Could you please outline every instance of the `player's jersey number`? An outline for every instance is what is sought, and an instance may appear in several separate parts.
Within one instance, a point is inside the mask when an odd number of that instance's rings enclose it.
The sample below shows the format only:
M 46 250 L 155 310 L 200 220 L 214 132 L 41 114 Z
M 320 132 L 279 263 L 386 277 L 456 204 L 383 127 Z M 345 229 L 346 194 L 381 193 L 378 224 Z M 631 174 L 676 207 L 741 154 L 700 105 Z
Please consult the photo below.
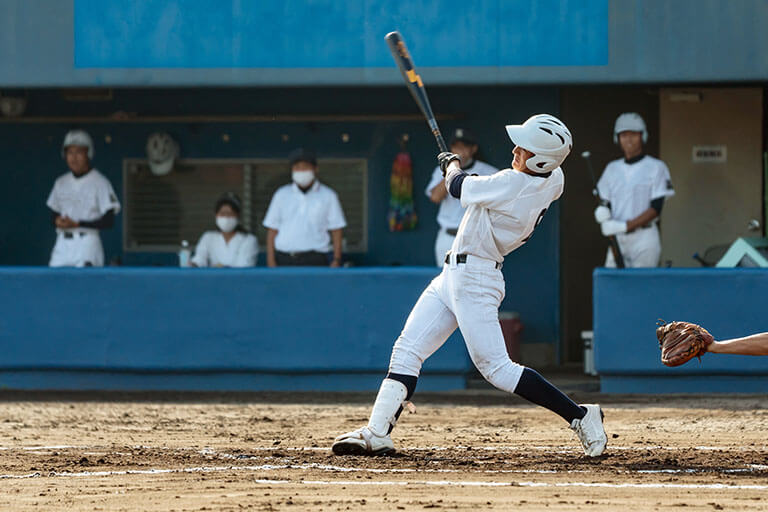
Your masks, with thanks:
M 532 237 L 533 233 L 538 226 L 542 221 L 545 214 L 547 210 L 547 207 L 540 212 L 532 230 L 530 234 L 520 242 L 525 243 Z

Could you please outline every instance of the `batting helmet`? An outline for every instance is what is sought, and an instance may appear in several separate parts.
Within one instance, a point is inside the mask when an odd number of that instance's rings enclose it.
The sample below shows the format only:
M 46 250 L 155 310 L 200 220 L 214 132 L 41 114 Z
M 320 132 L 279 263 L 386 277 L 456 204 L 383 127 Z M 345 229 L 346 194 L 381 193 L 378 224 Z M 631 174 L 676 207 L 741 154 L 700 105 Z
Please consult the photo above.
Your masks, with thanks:
M 642 141 L 644 144 L 647 142 L 648 134 L 644 120 L 638 113 L 632 112 L 627 112 L 618 116 L 615 122 L 613 139 L 614 143 L 618 144 L 618 135 L 622 132 L 627 131 L 642 132 Z
M 72 130 L 67 132 L 63 141 L 61 150 L 63 159 L 66 157 L 66 149 L 70 146 L 75 146 L 86 147 L 89 160 L 92 160 L 94 155 L 94 147 L 93 142 L 89 134 L 82 130 Z
M 509 137 L 515 144 L 535 154 L 526 161 L 527 168 L 536 173 L 547 173 L 559 167 L 571 151 L 572 145 L 572 135 L 565 125 L 556 117 L 546 114 L 539 114 L 531 117 L 521 125 L 507 125 L 506 130 Z
M 152 173 L 159 176 L 168 174 L 173 167 L 174 161 L 178 156 L 179 150 L 178 145 L 168 133 L 153 133 L 148 138 L 146 148 L 149 166 Z

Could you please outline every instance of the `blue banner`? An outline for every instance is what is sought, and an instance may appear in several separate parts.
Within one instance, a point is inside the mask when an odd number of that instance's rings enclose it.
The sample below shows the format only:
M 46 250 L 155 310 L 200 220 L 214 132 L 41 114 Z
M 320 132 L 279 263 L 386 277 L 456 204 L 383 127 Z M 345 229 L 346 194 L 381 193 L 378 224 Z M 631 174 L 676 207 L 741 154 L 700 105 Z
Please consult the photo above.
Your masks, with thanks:
M 383 36 L 390 31 L 398 29 L 402 33 L 418 67 L 601 66 L 608 64 L 608 0 L 480 0 L 471 4 L 458 0 L 415 0 L 401 4 L 380 0 L 343 1 L 333 0 L 285 0 L 278 2 L 239 0 L 152 0 L 132 1 L 74 0 L 74 62 L 76 68 L 289 68 L 364 68 L 393 66 Z

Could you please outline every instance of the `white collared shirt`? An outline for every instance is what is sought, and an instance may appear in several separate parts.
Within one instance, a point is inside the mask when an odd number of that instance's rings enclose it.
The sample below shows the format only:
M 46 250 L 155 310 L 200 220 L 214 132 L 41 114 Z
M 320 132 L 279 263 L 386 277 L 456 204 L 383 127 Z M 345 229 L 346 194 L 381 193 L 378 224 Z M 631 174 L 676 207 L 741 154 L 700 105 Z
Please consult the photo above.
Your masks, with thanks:
M 624 221 L 632 220 L 649 208 L 652 200 L 664 197 L 671 197 L 675 194 L 671 181 L 669 169 L 663 161 L 647 155 L 640 160 L 630 164 L 623 159 L 614 160 L 607 165 L 597 184 L 598 191 L 601 198 L 610 201 L 612 217 L 617 220 Z
M 440 203 L 437 216 L 437 221 L 441 228 L 446 229 L 457 229 L 465 212 L 460 200 L 448 194 Z M 487 176 L 498 172 L 498 169 L 482 161 L 475 160 L 472 166 L 464 171 L 469 174 L 477 174 L 480 176 Z M 438 165 L 434 170 L 425 191 L 426 197 L 431 197 L 432 190 L 437 186 L 444 186 L 442 172 Z
M 197 245 L 191 261 L 199 267 L 214 267 L 218 266 L 229 267 L 250 267 L 255 266 L 258 253 L 258 240 L 253 234 L 236 232 L 228 243 L 221 232 L 217 230 L 204 232 Z
M 551 203 L 561 196 L 564 186 L 564 174 L 558 166 L 549 177 L 534 176 L 510 169 L 504 169 L 490 176 L 470 176 L 464 179 L 461 192 L 461 204 L 467 208 L 459 228 L 451 250 L 457 254 L 470 254 L 499 262 L 503 261 L 504 256 L 521 246 L 530 237 Z
M 276 230 L 275 249 L 282 252 L 299 252 L 310 251 L 327 252 L 331 250 L 331 239 L 329 231 L 346 227 L 346 222 L 336 191 L 322 184 L 316 179 L 310 189 L 305 193 L 294 183 L 282 186 L 275 193 L 267 210 L 263 224 L 267 228 Z
M 47 200 L 46 205 L 52 210 L 75 221 L 94 221 L 99 219 L 110 210 L 114 210 L 115 215 L 120 212 L 121 206 L 111 184 L 107 178 L 100 173 L 97 169 L 93 168 L 83 176 L 77 177 L 71 172 L 62 175 L 57 178 Z M 57 228 L 57 232 L 67 231 Z

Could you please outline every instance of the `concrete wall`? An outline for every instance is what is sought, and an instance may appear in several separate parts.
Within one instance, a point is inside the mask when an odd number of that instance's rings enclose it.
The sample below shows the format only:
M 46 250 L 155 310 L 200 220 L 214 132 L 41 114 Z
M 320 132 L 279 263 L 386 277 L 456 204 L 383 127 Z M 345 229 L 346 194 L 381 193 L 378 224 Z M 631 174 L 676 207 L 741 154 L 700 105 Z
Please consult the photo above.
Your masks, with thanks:
M 768 76 L 768 4 L 761 0 L 679 0 L 672 2 L 636 0 L 516 0 L 472 2 L 471 8 L 459 0 L 415 0 L 401 5 L 379 0 L 257 2 L 186 0 L 145 0 L 141 2 L 105 2 L 97 0 L 6 0 L 0 10 L 0 87 L 48 86 L 209 85 L 376 85 L 401 83 L 382 38 L 391 30 L 401 30 L 428 84 L 566 83 L 611 83 L 765 80 Z
M 761 236 L 763 230 L 751 231 L 747 227 L 752 218 L 762 223 L 764 194 L 763 185 L 763 154 L 765 147 L 763 131 L 763 89 L 750 87 L 732 88 L 689 88 L 663 89 L 660 94 L 660 121 L 661 157 L 669 167 L 676 195 L 665 203 L 662 219 L 662 261 L 677 267 L 700 266 L 692 257 L 695 252 L 703 257 L 710 247 L 721 245 L 728 246 L 739 237 Z M 694 146 L 718 146 L 725 148 L 725 162 L 695 162 L 692 156 Z M 679 101 L 680 95 L 694 101 Z
M 705 326 L 717 340 L 740 337 L 768 330 L 765 306 L 768 301 L 768 269 L 627 269 L 621 270 L 597 269 L 594 274 L 594 337 L 595 365 L 601 379 L 601 391 L 609 393 L 765 393 L 768 389 L 768 357 L 705 354 L 700 362 L 694 360 L 680 367 L 667 368 L 660 361 L 660 353 L 655 333 L 657 319 L 690 321 Z
M 4 311 L 0 325 L 0 387 L 45 389 L 332 390 L 376 390 L 388 367 L 391 348 L 420 292 L 438 272 L 430 268 L 372 269 L 224 269 L 86 269 L 0 268 L 0 306 Z M 461 337 L 455 334 L 425 365 L 419 389 L 442 390 L 464 388 L 464 376 L 472 367 Z

